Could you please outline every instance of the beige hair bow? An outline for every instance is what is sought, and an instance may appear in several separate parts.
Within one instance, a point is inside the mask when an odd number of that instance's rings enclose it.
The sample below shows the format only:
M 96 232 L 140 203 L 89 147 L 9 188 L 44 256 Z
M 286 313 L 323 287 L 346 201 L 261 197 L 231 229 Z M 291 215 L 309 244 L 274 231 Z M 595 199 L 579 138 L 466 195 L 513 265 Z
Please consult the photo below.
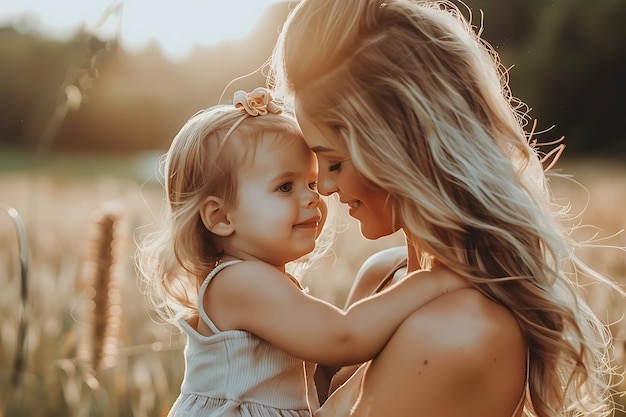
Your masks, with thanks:
M 265 115 L 269 113 L 277 114 L 282 113 L 282 109 L 279 106 L 273 99 L 270 90 L 263 87 L 259 87 L 249 93 L 241 90 L 235 92 L 233 101 L 234 107 L 243 109 L 248 115 L 253 116 Z

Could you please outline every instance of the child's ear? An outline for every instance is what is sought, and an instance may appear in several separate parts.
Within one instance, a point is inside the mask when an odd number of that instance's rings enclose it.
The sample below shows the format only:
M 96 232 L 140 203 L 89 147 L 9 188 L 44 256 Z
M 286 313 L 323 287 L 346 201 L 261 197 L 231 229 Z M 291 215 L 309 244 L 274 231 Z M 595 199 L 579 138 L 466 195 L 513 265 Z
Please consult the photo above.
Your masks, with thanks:
M 225 237 L 231 235 L 234 231 L 234 225 L 229 221 L 227 213 L 225 210 L 223 199 L 214 196 L 210 196 L 204 202 L 200 210 L 200 215 L 203 223 L 209 231 L 219 236 Z

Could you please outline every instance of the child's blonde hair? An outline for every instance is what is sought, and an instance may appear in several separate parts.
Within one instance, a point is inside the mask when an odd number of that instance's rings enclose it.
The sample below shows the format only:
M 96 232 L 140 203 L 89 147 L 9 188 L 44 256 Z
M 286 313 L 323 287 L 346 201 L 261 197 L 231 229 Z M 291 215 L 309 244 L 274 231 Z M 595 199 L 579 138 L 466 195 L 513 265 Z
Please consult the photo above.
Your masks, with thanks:
M 223 250 L 216 242 L 211 232 L 205 227 L 200 216 L 200 210 L 207 197 L 216 196 L 223 199 L 227 207 L 234 207 L 237 203 L 238 174 L 241 166 L 250 162 L 261 138 L 269 133 L 274 133 L 276 140 L 287 140 L 302 136 L 295 118 L 287 113 L 276 114 L 272 113 L 255 117 L 249 116 L 233 106 L 219 105 L 199 112 L 189 119 L 175 137 L 163 161 L 165 196 L 163 223 L 158 225 L 158 229 L 143 239 L 138 252 L 138 265 L 139 271 L 148 284 L 151 304 L 164 319 L 176 323 L 177 319 L 197 314 L 197 295 L 201 283 L 223 254 Z
M 356 170 L 377 187 L 388 190 L 396 220 L 428 259 L 439 261 L 471 280 L 483 294 L 508 308 L 516 318 L 530 346 L 530 400 L 525 401 L 527 413 L 534 416 L 601 415 L 610 414 L 610 334 L 570 282 L 578 271 L 604 283 L 611 283 L 584 264 L 574 253 L 575 243 L 569 238 L 569 230 L 562 226 L 566 210 L 553 203 L 541 164 L 541 156 L 524 129 L 528 119 L 524 106 L 510 94 L 506 77 L 496 54 L 452 3 L 444 1 L 370 0 L 302 0 L 290 14 L 276 46 L 272 64 L 273 85 L 278 95 L 296 98 L 298 111 L 318 126 L 327 129 L 334 148 L 348 153 Z

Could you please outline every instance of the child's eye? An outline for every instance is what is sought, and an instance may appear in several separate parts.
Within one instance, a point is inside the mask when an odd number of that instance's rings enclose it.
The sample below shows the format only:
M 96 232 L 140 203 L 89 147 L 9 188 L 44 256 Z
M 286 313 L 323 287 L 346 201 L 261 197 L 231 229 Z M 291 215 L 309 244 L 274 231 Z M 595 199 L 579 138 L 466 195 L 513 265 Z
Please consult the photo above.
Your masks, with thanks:
M 287 193 L 292 191 L 293 185 L 293 183 L 289 182 L 279 186 L 277 189 L 278 191 Z
M 318 183 L 317 181 L 313 182 L 312 182 L 308 184 L 309 188 L 314 191 L 317 191 Z
M 330 172 L 340 170 L 342 166 L 342 162 L 337 162 L 330 165 L 329 164 L 328 171 Z

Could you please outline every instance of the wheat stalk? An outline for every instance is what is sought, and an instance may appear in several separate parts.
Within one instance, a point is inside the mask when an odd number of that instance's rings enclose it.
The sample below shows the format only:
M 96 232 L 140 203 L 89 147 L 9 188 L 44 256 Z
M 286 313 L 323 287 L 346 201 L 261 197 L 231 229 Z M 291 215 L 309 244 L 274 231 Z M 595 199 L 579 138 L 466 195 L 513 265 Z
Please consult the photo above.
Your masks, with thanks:
M 118 340 L 118 335 L 121 319 L 121 295 L 118 285 L 118 279 L 120 259 L 124 239 L 121 228 L 122 211 L 118 204 L 107 204 L 91 215 L 91 227 L 88 243 L 83 275 L 86 285 L 85 292 L 87 299 L 85 306 L 85 318 L 77 354 L 79 360 L 87 370 L 97 370 L 109 368 L 115 366 Z

